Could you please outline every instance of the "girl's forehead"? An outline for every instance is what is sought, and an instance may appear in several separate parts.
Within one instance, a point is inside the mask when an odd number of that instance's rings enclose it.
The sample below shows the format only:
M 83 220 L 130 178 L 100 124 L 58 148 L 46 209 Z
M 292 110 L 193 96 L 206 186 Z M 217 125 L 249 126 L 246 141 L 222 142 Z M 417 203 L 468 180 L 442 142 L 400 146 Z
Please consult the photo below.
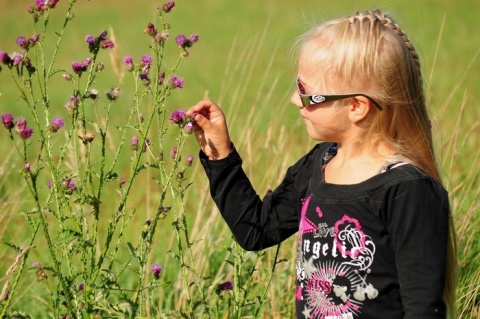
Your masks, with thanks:
M 311 45 L 306 44 L 302 49 L 299 56 L 299 64 L 298 62 L 299 72 L 308 74 L 311 73 L 317 73 L 324 70 L 328 68 L 331 63 L 332 56 L 332 52 L 326 48 L 319 45 Z
M 334 50 L 333 50 L 332 46 L 328 44 L 324 41 L 318 40 L 310 40 L 303 45 L 300 52 L 300 60 L 307 62 L 313 63 L 317 63 L 327 61 L 331 59 Z

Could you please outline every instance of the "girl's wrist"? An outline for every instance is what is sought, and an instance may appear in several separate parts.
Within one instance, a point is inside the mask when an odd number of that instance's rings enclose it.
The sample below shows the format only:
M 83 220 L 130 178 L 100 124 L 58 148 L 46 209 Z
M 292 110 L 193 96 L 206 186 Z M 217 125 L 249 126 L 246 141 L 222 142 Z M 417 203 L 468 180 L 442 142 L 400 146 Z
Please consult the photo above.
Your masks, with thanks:
M 228 144 L 223 147 L 219 148 L 212 149 L 212 150 L 208 156 L 209 160 L 219 160 L 223 159 L 227 157 L 232 153 L 233 149 L 233 145 L 230 141 Z

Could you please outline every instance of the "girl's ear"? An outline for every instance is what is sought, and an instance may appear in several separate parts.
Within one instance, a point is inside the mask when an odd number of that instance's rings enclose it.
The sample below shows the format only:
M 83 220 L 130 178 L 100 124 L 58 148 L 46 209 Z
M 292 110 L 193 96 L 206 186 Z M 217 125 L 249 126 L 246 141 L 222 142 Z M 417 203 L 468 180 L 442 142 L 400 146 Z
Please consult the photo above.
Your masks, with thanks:
M 349 107 L 349 118 L 352 123 L 358 123 L 364 120 L 370 112 L 372 112 L 375 107 L 372 102 L 368 98 L 361 96 L 357 96 L 352 99 L 352 103 Z

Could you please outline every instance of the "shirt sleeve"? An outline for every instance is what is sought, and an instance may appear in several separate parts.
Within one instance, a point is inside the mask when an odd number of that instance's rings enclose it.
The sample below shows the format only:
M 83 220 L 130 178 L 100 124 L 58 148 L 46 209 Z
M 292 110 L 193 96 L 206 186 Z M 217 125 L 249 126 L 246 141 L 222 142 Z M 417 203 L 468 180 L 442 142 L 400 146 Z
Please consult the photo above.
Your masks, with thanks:
M 413 319 L 446 318 L 446 308 L 442 298 L 445 281 L 447 244 L 448 238 L 449 209 L 448 194 L 440 184 L 428 177 L 416 179 L 409 179 L 398 184 L 393 190 L 388 203 L 388 227 L 392 237 L 401 296 L 404 309 L 404 318 Z
M 280 243 L 298 231 L 300 199 L 300 189 L 309 171 L 311 172 L 311 152 L 305 156 L 294 165 L 288 169 L 284 178 L 280 185 L 274 190 L 265 195 L 263 199 L 257 194 L 250 181 L 242 168 L 242 159 L 234 147 L 232 153 L 226 158 L 219 160 L 210 160 L 200 151 L 200 159 L 209 180 L 211 196 L 240 246 L 246 250 L 260 250 Z

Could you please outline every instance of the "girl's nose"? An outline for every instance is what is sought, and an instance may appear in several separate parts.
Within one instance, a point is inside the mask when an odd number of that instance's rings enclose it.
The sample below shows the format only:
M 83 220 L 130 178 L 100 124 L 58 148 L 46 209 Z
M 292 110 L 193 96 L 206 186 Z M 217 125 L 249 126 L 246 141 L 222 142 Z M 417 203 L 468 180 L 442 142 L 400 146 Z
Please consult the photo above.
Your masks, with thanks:
M 292 95 L 291 96 L 291 100 L 290 98 L 291 103 L 299 108 L 303 108 L 303 105 L 297 91 L 294 91 Z

